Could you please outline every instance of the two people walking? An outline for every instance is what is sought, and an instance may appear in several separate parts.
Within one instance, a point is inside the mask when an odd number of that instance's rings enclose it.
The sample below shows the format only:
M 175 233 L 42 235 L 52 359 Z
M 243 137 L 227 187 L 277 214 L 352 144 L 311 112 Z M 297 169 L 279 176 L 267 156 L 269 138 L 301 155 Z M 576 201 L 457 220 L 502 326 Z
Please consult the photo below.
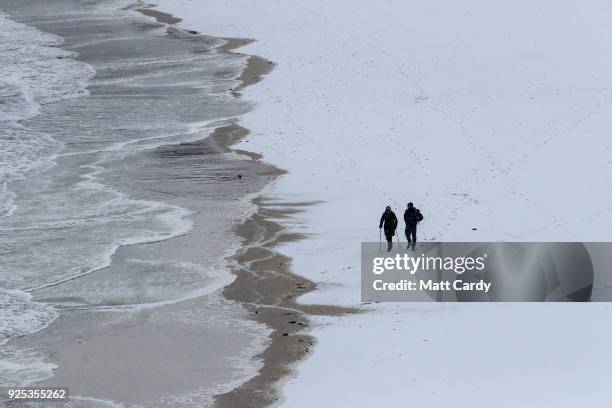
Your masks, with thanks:
M 404 213 L 404 219 L 406 227 L 405 232 L 408 244 L 407 249 L 415 250 L 415 247 L 417 239 L 417 224 L 423 220 L 423 216 L 419 210 L 411 202 L 407 204 L 407 208 Z M 392 241 L 397 229 L 398 220 L 394 212 L 392 211 L 390 206 L 387 206 L 381 217 L 379 225 L 379 229 L 384 229 L 385 237 L 388 244 L 388 252 L 392 250 L 393 245 Z

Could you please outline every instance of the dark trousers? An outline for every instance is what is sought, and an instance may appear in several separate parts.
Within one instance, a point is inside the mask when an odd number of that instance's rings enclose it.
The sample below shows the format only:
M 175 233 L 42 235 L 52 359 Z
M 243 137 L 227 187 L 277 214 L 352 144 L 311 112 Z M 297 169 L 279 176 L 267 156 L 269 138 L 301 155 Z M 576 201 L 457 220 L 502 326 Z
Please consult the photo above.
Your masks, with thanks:
M 392 248 L 392 240 L 395 233 L 395 230 L 385 229 L 384 232 L 386 239 L 388 243 L 388 250 L 389 252 Z
M 417 234 L 416 236 L 417 230 L 417 226 L 416 224 L 414 225 L 407 225 L 405 230 L 405 234 L 409 245 L 411 245 L 413 250 L 415 247 L 415 245 L 417 241 Z

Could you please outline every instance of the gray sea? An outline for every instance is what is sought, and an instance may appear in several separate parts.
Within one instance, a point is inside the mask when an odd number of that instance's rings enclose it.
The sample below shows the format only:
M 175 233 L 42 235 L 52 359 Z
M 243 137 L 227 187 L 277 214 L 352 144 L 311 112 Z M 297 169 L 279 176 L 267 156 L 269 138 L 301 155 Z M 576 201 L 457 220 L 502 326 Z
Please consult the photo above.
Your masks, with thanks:
M 227 152 L 207 138 L 218 128 L 235 122 L 239 116 L 253 108 L 247 101 L 229 95 L 246 63 L 247 56 L 216 52 L 224 40 L 175 29 L 138 13 L 134 2 L 90 0 L 0 0 L 0 217 L 0 385 L 29 385 L 52 378 L 60 366 L 44 348 L 13 347 L 13 340 L 34 335 L 42 337 L 55 320 L 78 312 L 80 320 L 99 314 L 121 314 L 122 319 L 137 319 L 141 312 L 209 295 L 207 318 L 231 316 L 239 327 L 243 310 L 213 295 L 232 279 L 226 258 L 240 245 L 231 227 L 252 210 L 246 198 L 267 183 L 247 159 Z M 209 370 L 214 374 L 202 380 L 200 392 L 206 397 L 230 389 L 231 383 L 257 368 L 248 362 L 265 344 L 267 328 L 245 323 L 244 330 L 234 329 L 232 342 L 214 352 L 228 355 Z M 114 401 L 82 394 L 76 406 L 114 406 Z M 236 175 L 254 173 L 249 184 L 236 181 Z M 197 398 L 167 406 L 200 406 Z M 180 238 L 175 244 L 161 245 Z

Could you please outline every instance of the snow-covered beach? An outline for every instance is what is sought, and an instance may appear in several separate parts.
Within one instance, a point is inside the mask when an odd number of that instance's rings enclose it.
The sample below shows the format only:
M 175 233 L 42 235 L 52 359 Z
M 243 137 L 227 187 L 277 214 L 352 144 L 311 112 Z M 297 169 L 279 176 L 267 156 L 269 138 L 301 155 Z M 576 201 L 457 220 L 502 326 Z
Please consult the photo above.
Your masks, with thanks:
M 208 2 L 158 0 L 159 8 L 184 19 L 180 26 L 223 37 L 244 37 L 258 40 L 241 50 L 274 61 L 278 66 L 270 76 L 244 92 L 258 106 L 240 121 L 253 132 L 239 147 L 263 154 L 265 160 L 289 172 L 265 192 L 280 205 L 306 201 L 313 203 L 283 223 L 288 230 L 310 235 L 307 239 L 285 244 L 280 251 L 292 258 L 293 271 L 318 283 L 318 289 L 301 298 L 300 302 L 364 307 L 368 312 L 341 318 L 317 317 L 311 333 L 318 341 L 313 353 L 283 386 L 283 407 L 401 405 L 409 403 L 424 407 L 437 407 L 450 403 L 480 407 L 522 407 L 600 405 L 612 396 L 606 389 L 612 357 L 607 351 L 612 334 L 605 326 L 612 308 L 605 304 L 578 305 L 359 305 L 359 242 L 378 240 L 377 223 L 385 204 L 401 210 L 412 200 L 426 215 L 420 230 L 420 239 L 457 241 L 516 240 L 610 240 L 610 154 L 612 146 L 608 136 L 612 79 L 611 4 L 597 1 L 577 2 L 395 1 L 353 2 L 349 1 L 283 2 L 277 0 Z
M 0 337 L 0 395 L 7 386 L 69 386 L 71 399 L 62 408 L 257 407 L 473 406 L 494 407 L 602 406 L 612 398 L 608 324 L 610 303 L 560 304 L 371 303 L 361 301 L 360 243 L 378 241 L 380 212 L 389 204 L 400 217 L 407 202 L 414 202 L 426 217 L 418 227 L 421 241 L 610 241 L 612 152 L 608 123 L 612 107 L 612 4 L 602 1 L 432 1 L 156 0 L 151 4 L 137 0 L 0 0 Z M 595 282 L 594 300 L 604 300 L 612 285 L 608 276 Z M 605 270 L 611 251 L 602 244 L 597 261 Z M 45 404 L 7 402 L 2 393 L 0 405 L 38 407 Z M 401 246 L 406 244 L 400 219 Z

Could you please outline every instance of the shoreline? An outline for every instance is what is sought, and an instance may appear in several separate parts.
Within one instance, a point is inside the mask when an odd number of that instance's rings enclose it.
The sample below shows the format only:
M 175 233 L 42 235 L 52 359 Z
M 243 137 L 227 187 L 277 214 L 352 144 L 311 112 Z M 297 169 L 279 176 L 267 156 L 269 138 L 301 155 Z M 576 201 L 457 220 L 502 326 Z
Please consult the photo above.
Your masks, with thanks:
M 143 151 L 141 158 L 147 164 L 132 170 L 146 172 L 145 183 L 133 186 L 129 196 L 135 199 L 156 200 L 192 211 L 194 228 L 186 234 L 154 242 L 121 245 L 113 252 L 110 265 L 80 279 L 71 281 L 56 294 L 38 294 L 40 300 L 68 304 L 89 298 L 88 287 L 113 286 L 122 283 L 147 282 L 146 274 L 132 272 L 124 267 L 130 259 L 159 260 L 206 265 L 202 243 L 214 243 L 213 252 L 226 245 L 228 237 L 233 244 L 218 258 L 227 277 L 212 293 L 207 290 L 133 313 L 128 310 L 105 313 L 103 307 L 121 305 L 121 293 L 108 292 L 84 307 L 60 307 L 61 314 L 47 328 L 11 341 L 11 347 L 44 350 L 46 361 L 54 362 L 53 376 L 37 384 L 48 386 L 70 385 L 75 398 L 151 406 L 187 394 L 200 401 L 198 405 L 260 407 L 272 405 L 281 398 L 280 386 L 294 370 L 295 365 L 310 352 L 315 340 L 307 334 L 310 315 L 339 315 L 353 311 L 340 307 L 296 304 L 296 298 L 317 288 L 314 283 L 291 272 L 291 259 L 275 251 L 278 245 L 303 239 L 302 235 L 286 233 L 280 222 L 311 203 L 269 203 L 262 191 L 286 171 L 262 161 L 262 155 L 232 147 L 251 132 L 237 123 L 241 113 L 232 120 L 220 121 L 211 133 L 194 142 L 172 143 Z M 245 58 L 245 66 L 237 69 L 227 98 L 241 98 L 243 89 L 258 82 L 274 68 L 274 63 L 263 58 L 233 51 L 255 40 L 202 35 L 225 42 L 215 46 L 213 52 L 239 55 Z M 192 162 L 178 158 L 198 158 L 212 170 L 210 191 L 197 191 L 203 184 L 177 185 L 154 168 L 162 159 L 186 171 Z M 157 21 L 168 36 L 190 37 L 200 34 L 173 26 L 182 19 L 151 9 L 138 9 L 138 3 L 132 10 Z M 240 210 L 220 223 L 209 218 L 250 204 L 246 213 Z M 136 390 L 128 383 L 146 373 Z M 147 182 L 154 179 L 163 184 L 149 190 Z M 201 194 L 216 197 L 213 201 L 202 202 Z M 204 388 L 215 381 L 223 385 L 217 388 Z M 230 152 L 238 157 L 229 159 L 222 156 Z M 58 161 L 57 169 L 69 164 Z M 225 361 L 226 356 L 233 356 L 235 360 Z M 210 398 L 204 404 L 198 398 Z M 232 371 L 237 377 L 227 377 Z
M 306 357 L 315 345 L 315 338 L 307 334 L 310 323 L 309 315 L 338 315 L 354 313 L 354 309 L 339 306 L 323 305 L 303 305 L 295 302 L 300 295 L 316 290 L 316 283 L 291 272 L 291 258 L 277 252 L 273 249 L 284 243 L 304 239 L 304 235 L 287 233 L 280 224 L 281 219 L 300 211 L 300 207 L 311 205 L 310 203 L 289 203 L 279 210 L 266 206 L 264 195 L 258 193 L 251 201 L 257 208 L 255 213 L 236 226 L 236 232 L 243 242 L 238 253 L 230 257 L 236 264 L 233 272 L 235 279 L 223 289 L 223 296 L 244 306 L 251 312 L 249 318 L 272 329 L 271 342 L 257 358 L 261 359 L 264 365 L 253 378 L 230 391 L 215 396 L 215 406 L 220 408 L 247 407 L 265 407 L 278 403 L 283 395 L 278 385 L 294 372 L 294 366 Z M 238 78 L 240 84 L 229 91 L 235 97 L 241 97 L 240 91 L 260 81 L 274 69 L 274 63 L 256 55 L 249 55 L 246 66 Z M 219 142 L 220 147 L 255 160 L 261 160 L 263 155 L 232 147 L 251 132 L 237 124 L 217 129 L 211 137 Z M 140 8 L 138 12 L 174 27 L 183 20 L 174 15 L 150 8 Z M 217 52 L 244 55 L 233 51 L 256 40 L 252 39 L 220 37 L 227 42 L 217 48 Z M 285 174 L 285 170 L 273 166 L 268 173 L 275 179 Z

